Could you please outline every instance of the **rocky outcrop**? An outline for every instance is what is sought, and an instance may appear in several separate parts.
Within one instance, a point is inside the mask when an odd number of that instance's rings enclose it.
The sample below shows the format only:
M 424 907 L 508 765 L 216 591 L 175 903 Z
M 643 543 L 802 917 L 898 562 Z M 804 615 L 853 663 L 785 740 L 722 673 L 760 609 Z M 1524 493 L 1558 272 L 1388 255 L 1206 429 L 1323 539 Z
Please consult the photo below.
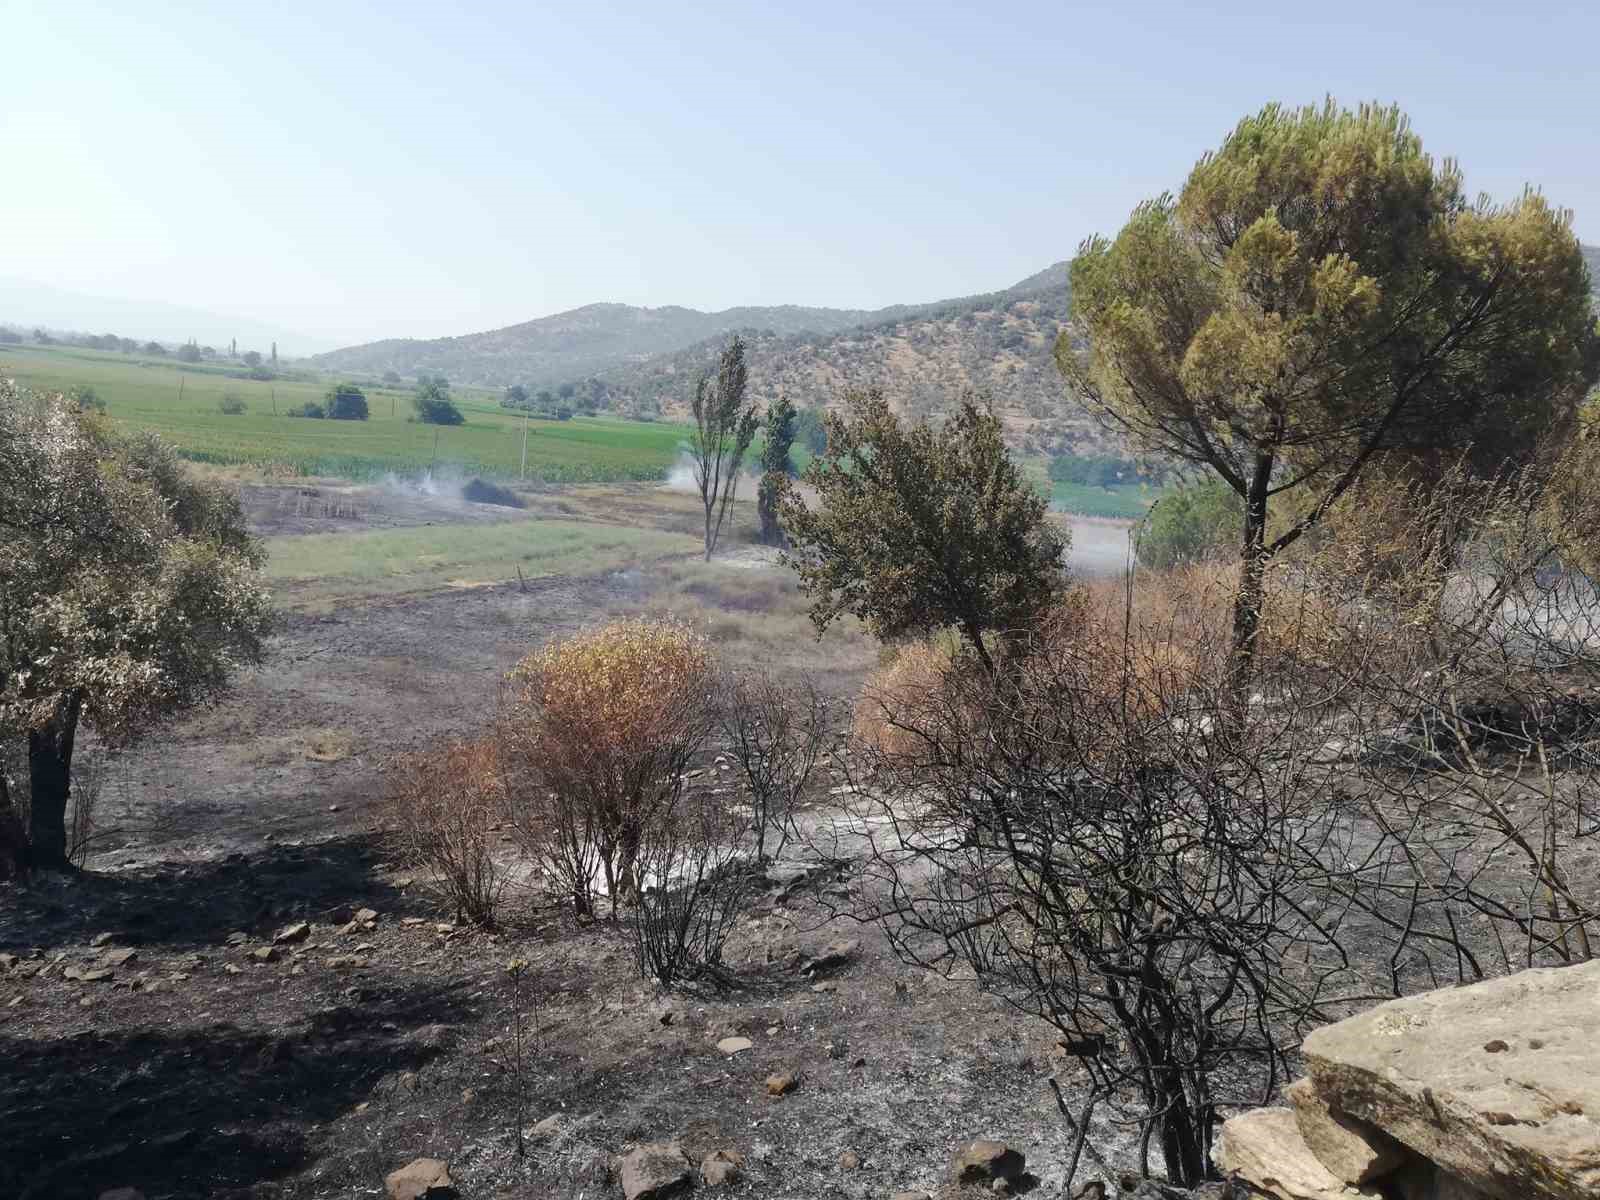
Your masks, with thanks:
M 1504 978 L 1393 1001 L 1313 1033 L 1302 1047 L 1309 1075 L 1288 1089 L 1293 1108 L 1258 1110 L 1225 1123 L 1212 1156 L 1217 1167 L 1282 1200 L 1323 1200 L 1334 1197 L 1381 1196 L 1391 1200 L 1573 1200 L 1600 1195 L 1600 961 L 1572 967 L 1530 970 Z

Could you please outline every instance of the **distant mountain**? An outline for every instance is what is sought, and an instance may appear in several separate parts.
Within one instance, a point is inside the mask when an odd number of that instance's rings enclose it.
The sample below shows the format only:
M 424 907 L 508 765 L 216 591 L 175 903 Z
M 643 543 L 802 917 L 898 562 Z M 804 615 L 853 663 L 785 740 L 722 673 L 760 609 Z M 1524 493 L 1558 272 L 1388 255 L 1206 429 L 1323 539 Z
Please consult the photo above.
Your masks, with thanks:
M 594 375 L 745 328 L 758 328 L 785 335 L 803 332 L 833 332 L 909 310 L 906 306 L 874 311 L 791 306 L 734 308 L 711 313 L 676 306 L 644 308 L 615 303 L 599 303 L 488 332 L 438 339 L 391 339 L 332 351 L 315 357 L 316 364 L 331 372 L 378 374 L 393 370 L 408 378 L 420 373 L 445 374 L 452 382 L 495 386 L 519 383 L 539 388 Z
M 1061 407 L 1062 385 L 1053 360 L 1053 347 L 1067 319 L 1069 298 L 1066 262 L 1052 266 L 1004 290 L 922 306 L 837 331 L 784 334 L 755 328 L 744 329 L 753 392 L 766 399 L 783 393 L 800 406 L 826 406 L 851 389 L 882 388 L 896 405 L 916 414 L 944 409 L 967 391 L 987 395 L 1015 421 L 1055 419 Z M 726 337 L 720 337 L 599 375 L 611 393 L 633 407 L 671 409 L 682 404 L 694 379 L 713 362 Z
M 88 295 L 20 279 L 0 278 L 0 325 L 27 331 L 39 326 L 55 332 L 116 335 L 140 341 L 153 340 L 177 344 L 194 339 L 203 344 L 225 346 L 236 337 L 241 350 L 254 349 L 265 354 L 274 341 L 283 355 L 303 355 L 326 349 L 328 342 L 263 322 L 160 302 Z

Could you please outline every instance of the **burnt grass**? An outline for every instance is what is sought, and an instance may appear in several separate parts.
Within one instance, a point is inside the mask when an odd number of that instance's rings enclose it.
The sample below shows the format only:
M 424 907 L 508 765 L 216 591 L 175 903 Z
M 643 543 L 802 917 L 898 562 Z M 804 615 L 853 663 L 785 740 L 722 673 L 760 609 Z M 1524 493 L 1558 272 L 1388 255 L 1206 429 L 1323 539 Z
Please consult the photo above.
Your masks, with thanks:
M 390 754 L 481 728 L 497 678 L 535 644 L 609 614 L 646 608 L 670 581 L 642 570 L 595 578 L 559 578 L 287 615 L 267 662 L 219 704 L 116 754 L 80 745 L 81 765 L 101 760 L 100 838 L 87 871 L 0 888 L 0 1190 L 6 1199 L 72 1200 L 131 1185 L 151 1199 L 382 1197 L 384 1174 L 422 1155 L 446 1159 L 464 1197 L 577 1199 L 620 1195 L 608 1165 L 629 1143 L 678 1138 L 694 1159 L 724 1147 L 746 1156 L 745 1179 L 720 1195 L 776 1197 L 881 1197 L 902 1189 L 941 1190 L 952 1151 L 974 1137 L 998 1137 L 1019 1148 L 1048 1183 L 1068 1152 L 1046 1077 L 1063 1069 L 1047 1029 L 1021 1019 L 967 981 L 947 981 L 898 965 L 877 931 L 830 917 L 850 879 L 827 879 L 819 892 L 758 891 L 727 949 L 738 991 L 664 996 L 640 979 L 628 926 L 580 925 L 518 892 L 498 932 L 455 927 L 386 841 L 382 772 Z M 252 487 L 245 496 L 258 529 L 287 533 L 465 519 L 512 512 L 349 488 L 306 498 L 298 487 Z M 852 695 L 871 660 L 812 642 L 802 616 L 787 614 L 796 656 L 839 696 Z M 748 596 L 772 592 L 752 571 L 735 571 L 726 590 L 688 597 L 703 608 L 770 620 Z M 857 952 L 827 981 L 801 974 L 801 964 L 839 938 L 858 940 Z M 644 490 L 628 494 L 648 520 L 678 521 L 679 513 Z M 783 1068 L 801 1077 L 793 1094 L 769 1099 L 765 1077 Z M 560 1131 L 517 1145 L 515 1131 L 559 1113 Z M 308 922 L 308 936 L 258 960 L 281 929 Z M 504 965 L 516 957 L 530 963 L 517 1000 Z M 754 1048 L 728 1059 L 715 1044 L 736 1033 Z M 379 913 L 373 925 L 342 932 L 362 907 Z M 741 661 L 763 651 L 735 641 L 723 649 Z M 514 1034 L 519 1006 L 526 1037 L 519 1069 Z
M 580 925 L 522 902 L 498 933 L 453 926 L 372 835 L 232 855 L 210 864 L 156 864 L 124 872 L 40 879 L 3 897 L 0 946 L 18 958 L 0 974 L 0 1196 L 70 1200 L 133 1185 L 152 1198 L 381 1196 L 383 1174 L 422 1154 L 447 1159 L 464 1196 L 528 1197 L 617 1195 L 607 1176 L 611 1156 L 634 1142 L 678 1138 L 694 1159 L 724 1147 L 746 1156 L 746 1178 L 724 1195 L 875 1197 L 905 1187 L 939 1188 L 952 1150 L 975 1136 L 997 1136 L 1026 1150 L 1033 1170 L 1048 1177 L 1065 1150 L 1044 1077 L 1062 1067 L 1043 1028 L 1030 1030 L 969 983 L 942 980 L 898 966 L 870 928 L 829 926 L 827 915 L 848 879 L 819 883 L 833 895 L 767 889 L 756 898 L 728 953 L 740 986 L 731 993 L 661 995 L 638 979 L 628 926 Z M 809 959 L 846 934 L 859 945 L 828 978 L 801 973 Z M 769 1098 L 764 1079 L 781 1068 L 800 1075 L 796 1092 Z M 556 1113 L 560 1129 L 517 1148 L 515 1132 Z M 279 931 L 305 921 L 306 938 L 258 958 Z M 751 1038 L 754 1049 L 727 1058 L 715 1045 L 733 1034 Z M 531 963 L 517 998 L 504 964 L 516 956 Z M 344 930 L 363 906 L 380 914 L 370 926 Z M 525 1036 L 520 1070 L 514 1031 L 519 1007 Z M 859 1168 L 840 1168 L 846 1149 L 860 1156 Z M 67 978 L 100 967 L 108 978 Z

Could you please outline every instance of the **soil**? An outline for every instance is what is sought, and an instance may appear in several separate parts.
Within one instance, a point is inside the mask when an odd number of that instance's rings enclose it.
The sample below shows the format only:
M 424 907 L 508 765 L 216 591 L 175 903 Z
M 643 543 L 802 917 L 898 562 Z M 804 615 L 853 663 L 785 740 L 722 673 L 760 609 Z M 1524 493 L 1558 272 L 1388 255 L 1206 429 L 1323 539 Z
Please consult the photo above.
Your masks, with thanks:
M 401 862 L 384 828 L 382 767 L 392 754 L 482 727 L 500 675 L 536 642 L 583 625 L 610 603 L 649 600 L 648 567 L 596 578 L 561 578 L 398 599 L 324 616 L 289 616 L 264 667 L 245 676 L 230 697 L 121 753 L 85 747 L 79 786 L 99 785 L 98 822 L 112 831 L 80 873 L 1 887 L 0 1026 L 0 1196 L 70 1200 L 132 1185 L 151 1199 L 382 1196 L 384 1175 L 421 1155 L 446 1159 L 463 1197 L 619 1196 L 611 1160 L 632 1143 L 676 1139 L 695 1160 L 721 1147 L 744 1155 L 744 1175 L 728 1196 L 877 1198 L 902 1189 L 945 1189 L 951 1154 L 974 1137 L 997 1137 L 1022 1150 L 1047 1193 L 1060 1180 L 1067 1144 L 1046 1077 L 1062 1069 L 1047 1029 L 1020 1019 L 967 981 L 948 981 L 899 965 L 877 931 L 829 917 L 850 877 L 825 871 L 811 888 L 764 887 L 728 947 L 739 986 L 729 994 L 663 996 L 639 981 L 629 927 L 582 926 L 518 893 L 499 933 L 457 927 Z M 585 506 L 549 493 L 523 511 L 376 488 L 246 486 L 243 498 L 259 532 L 280 535 L 446 521 L 516 520 Z M 842 936 L 858 945 L 825 981 L 798 968 Z M 799 1074 L 794 1092 L 771 1099 L 763 1081 L 780 1068 Z M 853 688 L 860 666 L 821 664 L 825 684 Z M 558 1113 L 560 1131 L 518 1144 L 517 1131 Z M 754 1048 L 728 1058 L 715 1043 L 737 1032 Z M 298 921 L 310 924 L 303 939 L 273 947 L 274 935 Z M 771 568 L 768 555 L 733 550 L 753 570 Z M 517 989 L 504 968 L 514 958 L 530 963 Z M 369 926 L 348 924 L 363 907 L 379 914 Z

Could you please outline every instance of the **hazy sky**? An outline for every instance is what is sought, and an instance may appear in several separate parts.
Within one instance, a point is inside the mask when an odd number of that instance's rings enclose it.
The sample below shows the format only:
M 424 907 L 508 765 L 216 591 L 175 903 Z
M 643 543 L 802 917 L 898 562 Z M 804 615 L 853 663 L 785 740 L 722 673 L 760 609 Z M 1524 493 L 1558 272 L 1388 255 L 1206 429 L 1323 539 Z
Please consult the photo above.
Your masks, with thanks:
M 452 334 L 504 325 L 599 300 L 705 307 L 783 303 L 868 307 L 993 290 L 1069 255 L 1086 234 L 1115 231 L 1137 200 L 1168 188 L 1245 113 L 1269 101 L 1399 101 L 1433 153 L 1460 159 L 1470 188 L 1508 199 L 1528 181 L 1574 211 L 1583 240 L 1600 243 L 1600 4 L 1553 1 L 1536 6 L 1407 0 L 1306 5 L 1158 2 L 1075 5 L 1058 0 L 969 3 L 406 3 L 187 4 L 0 0 L 0 273 L 96 294 L 162 299 L 343 340 Z

